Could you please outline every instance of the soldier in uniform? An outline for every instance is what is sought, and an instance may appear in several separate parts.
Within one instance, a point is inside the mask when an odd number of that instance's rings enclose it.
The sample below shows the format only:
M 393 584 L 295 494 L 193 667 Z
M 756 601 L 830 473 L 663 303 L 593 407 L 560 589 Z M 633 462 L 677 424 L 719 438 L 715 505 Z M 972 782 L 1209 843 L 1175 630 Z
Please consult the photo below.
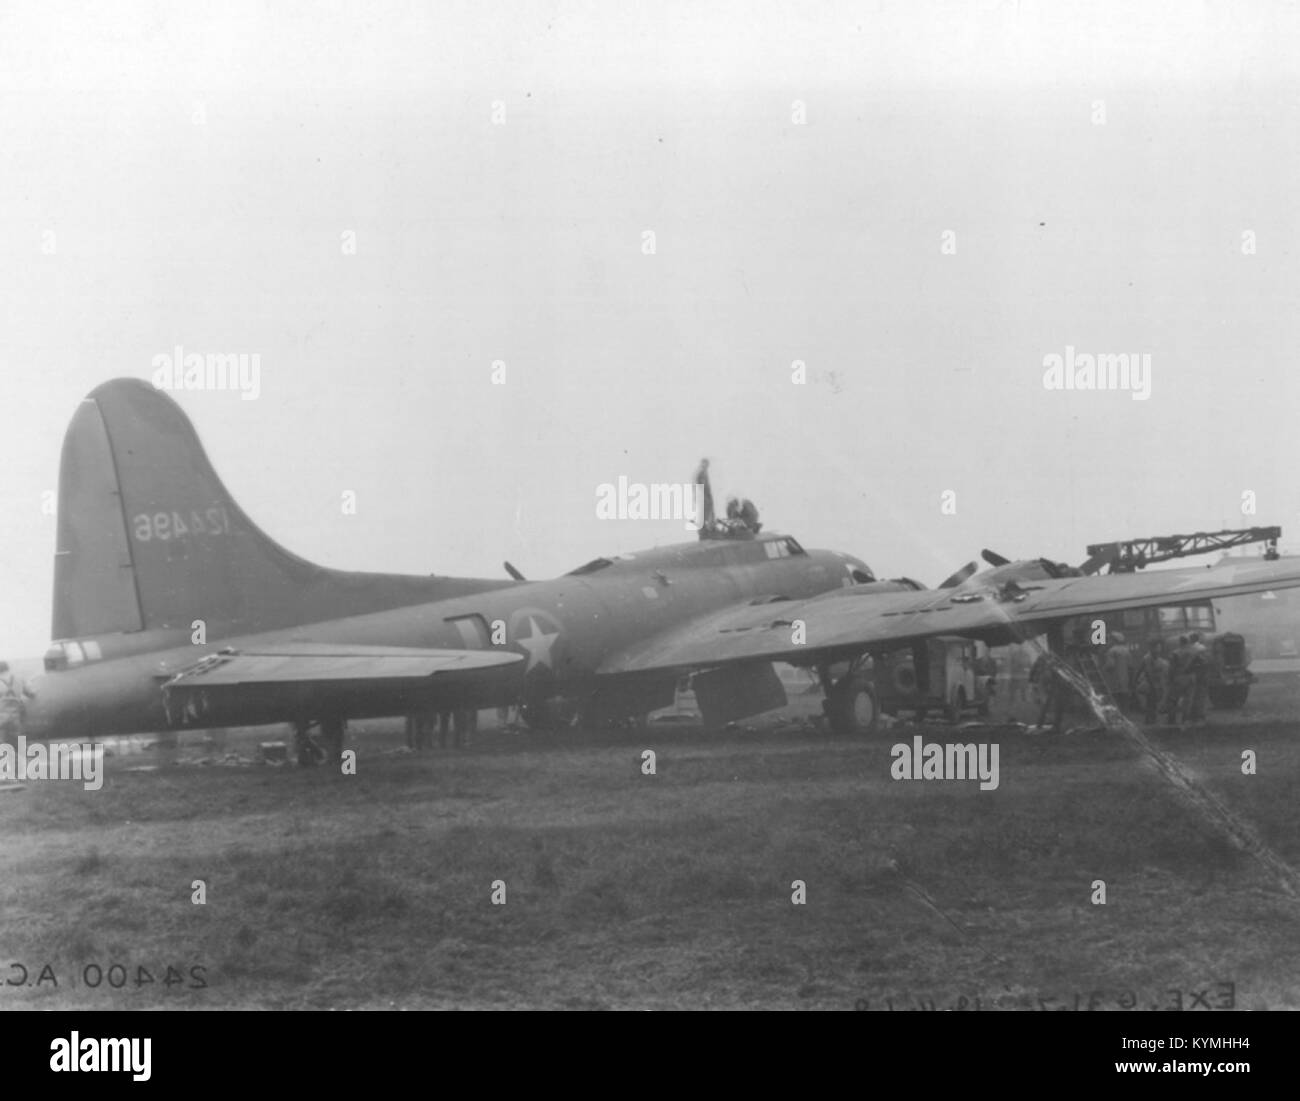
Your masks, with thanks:
M 1199 633 L 1192 633 L 1189 639 L 1188 673 L 1191 679 L 1190 692 L 1190 722 L 1204 722 L 1209 670 L 1209 651 L 1201 641 Z
M 1120 710 L 1127 710 L 1131 705 L 1130 661 L 1131 655 L 1123 633 L 1116 631 L 1111 634 L 1112 644 L 1106 652 L 1103 668 L 1108 689 Z
M 27 700 L 35 698 L 35 693 L 21 676 L 11 671 L 7 662 L 0 660 L 0 739 L 15 747 L 19 744 L 17 738 L 23 734 Z
M 408 748 L 419 751 L 431 748 L 433 727 L 435 719 L 433 713 L 423 709 L 418 709 L 407 714 L 405 718 L 406 740 Z
M 975 676 L 983 680 L 983 686 L 984 694 L 991 697 L 996 694 L 999 675 L 999 664 L 991 649 L 986 648 L 984 653 L 975 659 L 973 670 Z
M 1144 721 L 1149 724 L 1156 723 L 1160 712 L 1164 704 L 1169 685 L 1169 663 L 1163 653 L 1163 642 L 1158 639 L 1153 639 L 1135 676 L 1135 686 L 1138 697 L 1143 706 Z
M 1012 705 L 1024 701 L 1027 697 L 1028 684 L 1030 671 L 1022 645 L 1014 643 L 1010 648 L 1008 687 L 1008 703 Z
M 476 732 L 478 714 L 476 709 L 457 709 L 453 714 L 453 730 L 455 748 L 465 748 L 469 735 Z
M 1042 694 L 1042 701 L 1037 726 L 1042 729 L 1050 711 L 1053 717 L 1052 730 L 1061 733 L 1065 707 L 1073 687 L 1058 669 L 1057 662 L 1069 661 L 1069 654 L 1054 657 L 1044 654 L 1037 659 L 1030 675 L 1031 680 Z
M 1169 689 L 1166 702 L 1168 722 L 1176 725 L 1186 713 L 1193 687 L 1190 666 L 1192 654 L 1188 636 L 1180 635 L 1177 649 L 1170 658 L 1169 681 Z

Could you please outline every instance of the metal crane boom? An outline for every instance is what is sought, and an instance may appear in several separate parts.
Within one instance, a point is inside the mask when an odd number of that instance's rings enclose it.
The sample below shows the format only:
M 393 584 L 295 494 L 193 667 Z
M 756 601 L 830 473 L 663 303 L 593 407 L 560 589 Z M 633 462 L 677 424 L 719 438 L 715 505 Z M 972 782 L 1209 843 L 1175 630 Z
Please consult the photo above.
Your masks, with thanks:
M 1106 566 L 1111 574 L 1131 572 L 1151 564 L 1228 549 L 1260 541 L 1266 544 L 1264 558 L 1270 560 L 1278 558 L 1277 542 L 1281 535 L 1281 527 L 1272 526 L 1141 538 L 1089 545 L 1087 549 L 1088 558 L 1081 567 L 1083 574 L 1099 573 Z

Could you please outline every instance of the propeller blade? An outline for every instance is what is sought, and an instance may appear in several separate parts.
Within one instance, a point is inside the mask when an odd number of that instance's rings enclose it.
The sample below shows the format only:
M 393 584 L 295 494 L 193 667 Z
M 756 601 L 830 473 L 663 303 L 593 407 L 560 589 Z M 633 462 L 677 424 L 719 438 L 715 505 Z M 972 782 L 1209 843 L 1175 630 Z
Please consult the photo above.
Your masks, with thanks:
M 526 580 L 523 574 L 514 567 L 509 561 L 505 561 L 503 564 L 506 571 L 514 580 L 522 582 Z
M 1010 560 L 993 551 L 985 548 L 981 553 L 983 560 L 991 566 L 998 567 L 1005 565 L 1010 564 Z
M 977 562 L 971 561 L 939 584 L 938 588 L 949 588 L 956 587 L 974 574 L 978 570 Z
M 1079 566 L 1080 571 L 1085 575 L 1090 575 L 1098 573 L 1103 566 L 1107 565 L 1111 561 L 1112 555 L 1108 552 L 1100 552 L 1091 556 Z

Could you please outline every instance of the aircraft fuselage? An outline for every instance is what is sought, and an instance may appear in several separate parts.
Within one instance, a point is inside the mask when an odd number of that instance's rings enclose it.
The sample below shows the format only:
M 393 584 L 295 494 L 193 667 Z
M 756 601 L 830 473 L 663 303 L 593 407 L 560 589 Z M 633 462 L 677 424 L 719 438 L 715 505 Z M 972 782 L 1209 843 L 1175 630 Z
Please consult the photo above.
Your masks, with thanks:
M 506 647 L 524 656 L 507 674 L 466 687 L 456 704 L 473 707 L 536 704 L 553 697 L 582 697 L 593 692 L 599 667 L 607 655 L 700 615 L 748 600 L 778 596 L 798 599 L 872 579 L 868 567 L 858 559 L 832 551 L 805 551 L 789 537 L 765 534 L 754 540 L 705 540 L 596 561 L 571 574 L 549 580 L 520 583 L 461 596 L 248 635 L 190 641 L 190 622 L 204 619 L 204 608 L 193 608 L 193 620 L 151 633 L 157 646 L 138 636 L 133 644 L 144 651 L 112 657 L 131 644 L 129 635 L 99 640 L 103 659 L 36 678 L 37 697 L 27 713 L 29 738 L 84 739 L 99 735 L 176 729 L 188 723 L 164 706 L 161 684 L 207 655 L 223 649 L 300 642 L 445 649 Z M 298 719 L 295 702 L 281 694 L 249 692 L 238 703 L 187 721 L 196 726 L 252 725 Z M 376 690 L 368 694 L 354 692 L 338 705 L 351 718 L 398 714 L 418 705 L 419 698 Z M 641 700 L 629 700 L 629 710 L 646 709 L 672 687 L 661 678 Z

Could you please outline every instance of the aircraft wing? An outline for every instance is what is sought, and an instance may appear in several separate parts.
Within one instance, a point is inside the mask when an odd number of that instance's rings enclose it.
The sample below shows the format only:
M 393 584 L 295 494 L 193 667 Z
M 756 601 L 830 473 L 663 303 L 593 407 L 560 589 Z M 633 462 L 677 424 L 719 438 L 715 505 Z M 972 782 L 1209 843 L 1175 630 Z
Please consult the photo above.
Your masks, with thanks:
M 438 694 L 440 689 L 453 689 L 501 672 L 523 660 L 521 653 L 497 650 L 428 649 L 341 644 L 286 643 L 225 650 L 206 657 L 167 680 L 162 687 L 169 711 L 212 717 L 228 707 L 237 709 L 240 703 L 256 697 L 292 701 L 296 706 L 347 699 Z
M 1300 561 L 1290 560 L 1139 573 L 1027 581 L 1008 580 L 981 582 L 980 575 L 957 588 L 899 592 L 872 592 L 866 587 L 841 589 L 809 599 L 739 605 L 701 617 L 610 655 L 598 671 L 607 676 L 700 669 L 749 660 L 783 661 L 803 665 L 852 657 L 866 650 L 889 649 L 939 635 L 964 635 L 998 644 L 1028 638 L 1070 617 L 1300 587 Z

